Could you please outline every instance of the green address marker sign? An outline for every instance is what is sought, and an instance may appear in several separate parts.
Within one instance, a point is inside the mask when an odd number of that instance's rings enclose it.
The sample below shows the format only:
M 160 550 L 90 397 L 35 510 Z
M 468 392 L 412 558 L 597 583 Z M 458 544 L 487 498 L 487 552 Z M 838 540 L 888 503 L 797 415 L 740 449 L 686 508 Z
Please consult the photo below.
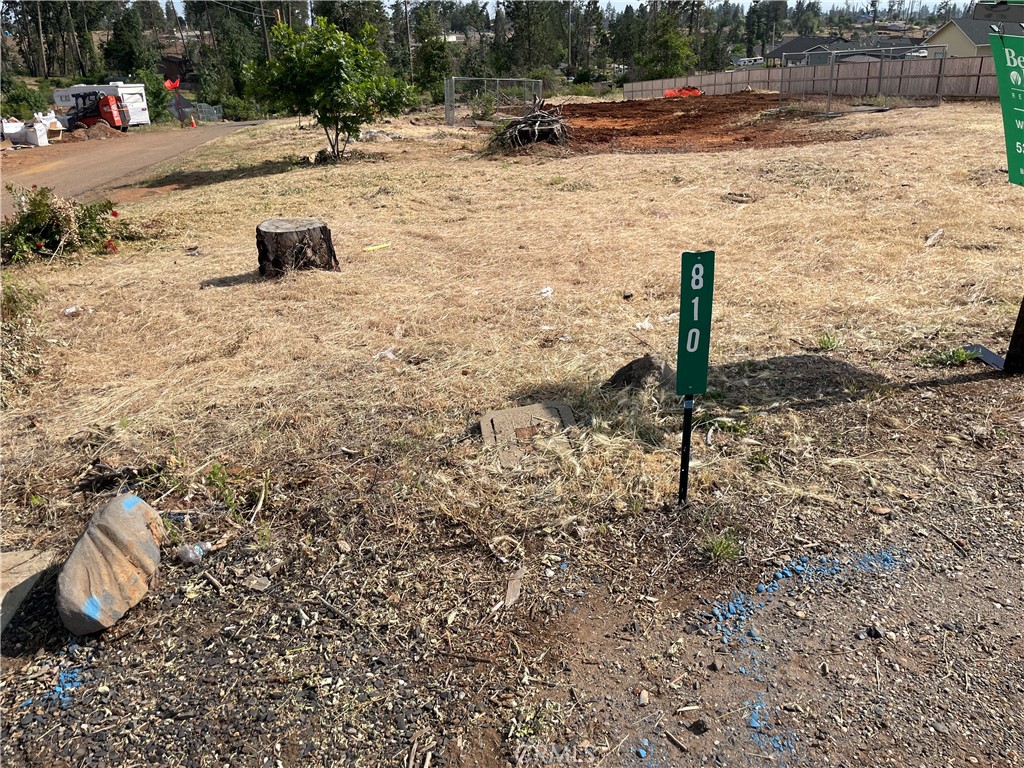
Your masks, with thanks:
M 714 266 L 715 253 L 711 251 L 682 253 L 679 338 L 678 343 L 676 394 L 681 396 L 705 393 L 707 389 L 713 292 Z
M 1009 182 L 1024 186 L 1024 37 L 992 34 L 989 37 L 993 55 L 1003 116 L 1004 129 L 1007 151 Z

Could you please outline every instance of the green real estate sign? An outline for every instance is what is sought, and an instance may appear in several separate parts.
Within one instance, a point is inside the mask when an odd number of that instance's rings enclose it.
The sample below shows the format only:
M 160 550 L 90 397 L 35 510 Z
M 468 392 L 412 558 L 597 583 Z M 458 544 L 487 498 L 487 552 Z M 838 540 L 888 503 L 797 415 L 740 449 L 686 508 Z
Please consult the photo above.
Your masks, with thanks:
M 715 252 L 682 252 L 680 300 L 680 322 L 678 346 L 676 392 L 680 396 L 706 393 L 707 388 L 713 291 L 714 265 Z
M 1005 138 L 1007 147 L 1009 182 L 1024 186 L 1024 37 L 992 34 L 990 40 L 994 61 L 1003 116 Z

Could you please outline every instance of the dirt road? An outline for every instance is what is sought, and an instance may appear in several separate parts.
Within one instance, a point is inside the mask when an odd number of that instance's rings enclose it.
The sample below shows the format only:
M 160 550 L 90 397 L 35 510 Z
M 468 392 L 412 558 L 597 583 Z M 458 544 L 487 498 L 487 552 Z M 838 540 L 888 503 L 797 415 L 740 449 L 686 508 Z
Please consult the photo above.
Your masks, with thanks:
M 3 152 L 0 166 L 4 184 L 48 186 L 61 196 L 71 196 L 85 202 L 103 196 L 118 201 L 118 188 L 139 177 L 147 168 L 185 153 L 202 144 L 256 124 L 252 122 L 214 124 L 186 130 L 149 131 L 121 134 L 107 139 L 54 144 L 47 147 Z M 3 215 L 7 216 L 11 209 L 11 199 L 5 188 L 0 206 Z

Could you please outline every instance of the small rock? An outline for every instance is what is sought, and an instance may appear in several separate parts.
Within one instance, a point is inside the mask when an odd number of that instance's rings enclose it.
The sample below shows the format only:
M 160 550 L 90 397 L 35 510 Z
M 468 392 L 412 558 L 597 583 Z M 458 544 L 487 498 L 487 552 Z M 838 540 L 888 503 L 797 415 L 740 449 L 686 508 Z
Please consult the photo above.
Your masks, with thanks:
M 722 195 L 722 199 L 725 201 L 740 204 L 747 204 L 755 202 L 757 200 L 756 196 L 751 193 L 743 192 L 728 192 Z
M 604 384 L 602 388 L 618 389 L 629 388 L 642 388 L 651 382 L 657 383 L 666 389 L 672 390 L 675 385 L 676 373 L 669 364 L 657 356 L 649 354 L 629 362 L 621 368 Z
M 891 642 L 897 642 L 897 636 L 895 632 L 891 631 L 887 631 L 885 634 L 885 638 Z
M 0 608 L 0 631 L 4 628 L 42 575 L 54 560 L 54 553 L 47 551 L 22 550 L 4 552 L 0 566 L 0 594 L 2 594 L 2 608 Z
M 695 735 L 702 735 L 708 732 L 710 729 L 706 721 L 702 719 L 698 719 L 686 728 Z
M 257 592 L 265 592 L 271 585 L 270 579 L 264 576 L 252 576 L 245 580 L 245 586 Z
M 719 672 L 724 669 L 725 665 L 720 659 L 716 658 L 711 663 L 709 666 L 710 669 L 715 672 Z
M 855 636 L 857 640 L 861 641 L 866 640 L 868 636 L 866 632 L 862 631 L 858 632 L 857 632 Z
M 882 630 L 875 626 L 873 626 L 868 629 L 867 635 L 874 639 L 880 639 L 884 636 Z
M 797 619 L 801 619 L 801 620 L 806 618 L 806 612 L 802 611 L 796 611 L 795 615 Z
M 365 142 L 390 142 L 393 140 L 391 136 L 382 131 L 370 130 L 361 132 L 358 140 Z
M 938 228 L 928 235 L 925 240 L 925 247 L 933 247 L 941 243 L 944 237 L 944 228 Z
M 638 701 L 640 706 L 645 706 L 649 705 L 650 701 L 650 693 L 646 690 L 641 690 L 638 697 Z

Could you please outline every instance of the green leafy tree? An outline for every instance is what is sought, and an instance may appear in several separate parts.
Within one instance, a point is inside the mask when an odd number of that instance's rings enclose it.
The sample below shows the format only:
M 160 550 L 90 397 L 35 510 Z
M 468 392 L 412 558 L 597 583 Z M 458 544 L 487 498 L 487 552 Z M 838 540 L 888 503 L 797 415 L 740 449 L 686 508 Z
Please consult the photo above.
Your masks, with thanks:
M 297 33 L 281 23 L 272 29 L 273 59 L 264 66 L 248 68 L 248 77 L 254 94 L 276 108 L 287 113 L 313 115 L 325 133 L 332 153 L 336 159 L 343 154 L 350 139 L 358 134 L 362 124 L 372 122 L 383 116 L 397 115 L 409 102 L 409 86 L 389 75 L 384 54 L 376 47 L 377 33 L 369 24 L 355 37 L 318 17 L 310 28 Z
M 634 10 L 632 5 L 627 5 L 624 11 L 616 16 L 609 24 L 611 38 L 609 54 L 615 62 L 632 69 L 641 54 L 643 46 L 643 24 Z
M 312 4 L 313 17 L 320 17 L 350 35 L 359 36 L 366 25 L 373 27 L 375 46 L 383 51 L 387 43 L 387 33 L 389 18 L 382 0 L 362 0 L 355 2 L 348 0 L 315 0 Z
M 684 76 L 693 72 L 698 59 L 691 47 L 690 38 L 684 35 L 677 25 L 677 20 L 666 13 L 657 23 L 655 36 L 648 48 L 648 52 L 642 56 L 639 62 L 643 79 L 662 79 Z
M 512 25 L 514 32 L 511 40 L 511 58 L 513 67 L 519 71 L 530 71 L 540 67 L 553 67 L 558 65 L 563 53 L 560 42 L 554 31 L 559 28 L 564 6 L 560 3 L 534 2 L 527 0 L 506 0 L 505 5 L 505 16 Z
M 139 69 L 133 74 L 133 78 L 144 84 L 149 115 L 152 122 L 166 122 L 173 119 L 166 107 L 171 98 L 171 92 L 167 90 L 163 83 L 163 78 L 152 69 Z
M 129 74 L 141 68 L 149 68 L 154 66 L 158 59 L 157 51 L 144 37 L 141 19 L 135 8 L 129 8 L 114 22 L 110 39 L 104 47 L 104 58 L 109 69 L 119 74 Z
M 414 55 L 414 82 L 416 86 L 430 94 L 433 101 L 437 103 L 444 101 L 444 80 L 453 73 L 453 55 L 445 39 L 443 31 L 433 6 L 427 6 L 419 16 L 416 27 L 416 36 L 419 43 Z

